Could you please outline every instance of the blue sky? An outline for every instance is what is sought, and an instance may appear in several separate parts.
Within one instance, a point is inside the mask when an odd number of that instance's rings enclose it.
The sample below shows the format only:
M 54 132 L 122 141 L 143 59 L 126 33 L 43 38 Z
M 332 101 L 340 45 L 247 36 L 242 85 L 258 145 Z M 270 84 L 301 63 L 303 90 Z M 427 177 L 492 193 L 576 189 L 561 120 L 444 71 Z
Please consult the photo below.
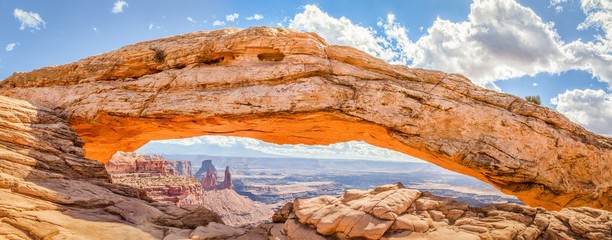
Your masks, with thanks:
M 27 71 L 45 66 L 67 63 L 92 55 L 113 50 L 132 43 L 195 31 L 235 27 L 244 28 L 261 25 L 292 28 L 302 31 L 316 31 L 330 43 L 356 47 L 391 63 L 460 73 L 466 75 L 476 84 L 519 96 L 540 95 L 544 104 L 559 111 L 590 130 L 605 135 L 612 135 L 612 31 L 612 0 L 482 0 L 362 1 L 190 1 L 112 0 L 90 1 L 69 0 L 63 1 L 1 0 L 0 8 L 0 79 L 4 79 L 16 71 Z

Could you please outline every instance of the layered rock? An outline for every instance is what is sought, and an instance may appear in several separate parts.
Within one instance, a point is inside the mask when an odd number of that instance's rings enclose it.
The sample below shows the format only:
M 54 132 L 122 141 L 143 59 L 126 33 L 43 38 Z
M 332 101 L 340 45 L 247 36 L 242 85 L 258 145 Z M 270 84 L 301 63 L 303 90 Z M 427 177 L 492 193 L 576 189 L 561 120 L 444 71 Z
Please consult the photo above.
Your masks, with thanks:
M 186 206 L 181 208 L 173 206 L 155 206 L 148 202 L 142 191 L 129 187 L 111 184 L 109 176 L 101 163 L 87 159 L 83 157 L 82 141 L 66 122 L 53 111 L 46 108 L 37 107 L 23 101 L 0 96 L 0 239 L 160 239 L 171 233 L 181 231 L 189 231 L 212 222 L 222 222 L 219 216 L 200 206 Z
M 112 174 L 117 173 L 117 174 L 128 173 L 150 173 L 154 175 L 165 176 L 182 176 L 192 178 L 193 176 L 191 162 L 187 161 L 173 160 L 169 160 L 157 155 L 151 155 L 132 152 L 125 152 L 119 151 L 113 155 L 105 167 L 108 172 Z
M 147 196 L 156 201 L 168 203 L 178 206 L 191 205 L 191 204 L 202 205 L 202 187 L 193 176 L 191 169 L 191 163 L 188 161 L 179 161 L 167 160 L 160 156 L 143 154 L 132 152 L 117 152 L 105 166 L 111 177 L 113 183 L 120 184 L 144 190 Z
M 262 224 L 271 222 L 271 218 L 274 213 L 271 206 L 265 205 L 265 204 L 253 201 L 246 197 L 240 195 L 231 189 L 224 189 L 220 190 L 216 190 L 204 191 L 203 196 L 203 206 L 220 215 L 224 223 L 230 226 L 242 227 L 246 226 L 253 227 Z
M 462 75 L 390 65 L 353 48 L 329 45 L 316 34 L 262 27 L 243 30 L 235 29 L 192 33 L 136 44 L 61 66 L 43 68 L 27 73 L 15 73 L 0 84 L 0 94 L 25 100 L 59 110 L 85 142 L 88 157 L 105 162 L 118 150 L 131 152 L 151 140 L 216 134 L 252 137 L 275 143 L 325 144 L 353 140 L 362 140 L 374 145 L 399 151 L 487 182 L 531 205 L 557 209 L 566 206 L 590 206 L 612 210 L 612 140 L 589 132 L 551 109 L 533 104 L 518 97 L 477 87 Z
M 379 187 L 369 191 L 349 190 L 339 197 L 324 196 L 310 199 L 298 199 L 293 204 L 294 213 L 287 218 L 284 227 L 284 231 L 290 239 L 325 239 L 329 237 L 341 239 L 494 239 L 607 239 L 612 239 L 612 212 L 588 208 L 567 208 L 558 212 L 512 204 L 500 204 L 483 207 L 472 207 L 448 198 L 437 197 L 417 190 L 404 188 L 401 184 L 393 184 Z

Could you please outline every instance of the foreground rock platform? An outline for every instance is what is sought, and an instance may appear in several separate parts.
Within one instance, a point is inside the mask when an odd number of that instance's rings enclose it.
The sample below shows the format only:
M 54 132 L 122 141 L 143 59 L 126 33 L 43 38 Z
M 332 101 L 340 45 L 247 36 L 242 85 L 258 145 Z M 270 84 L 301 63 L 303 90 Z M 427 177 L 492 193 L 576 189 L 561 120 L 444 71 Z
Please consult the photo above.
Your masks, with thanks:
M 315 198 L 294 200 L 293 211 L 285 222 L 283 231 L 289 239 L 416 239 L 487 239 L 508 240 L 517 239 L 524 240 L 547 239 L 584 239 L 601 240 L 612 239 L 612 212 L 583 207 L 575 208 L 567 208 L 560 211 L 547 211 L 542 208 L 535 208 L 513 204 L 498 204 L 481 207 L 472 207 L 448 198 L 437 197 L 425 192 L 405 188 L 400 184 L 390 184 L 366 191 L 358 190 L 349 190 L 339 197 L 324 196 Z
M 361 140 L 377 146 L 395 150 L 417 157 L 453 171 L 472 176 L 489 183 L 529 205 L 557 209 L 567 206 L 587 206 L 612 210 L 612 140 L 587 131 L 552 109 L 536 105 L 514 96 L 480 88 L 461 75 L 390 65 L 353 48 L 329 45 L 316 34 L 264 27 L 243 30 L 231 28 L 217 31 L 197 32 L 140 43 L 64 65 L 39 69 L 28 73 L 15 73 L 0 84 L 0 95 L 21 99 L 59 111 L 85 143 L 86 157 L 106 162 L 115 151 L 132 151 L 151 140 L 188 137 L 212 134 L 252 137 L 275 143 L 325 144 L 353 140 Z

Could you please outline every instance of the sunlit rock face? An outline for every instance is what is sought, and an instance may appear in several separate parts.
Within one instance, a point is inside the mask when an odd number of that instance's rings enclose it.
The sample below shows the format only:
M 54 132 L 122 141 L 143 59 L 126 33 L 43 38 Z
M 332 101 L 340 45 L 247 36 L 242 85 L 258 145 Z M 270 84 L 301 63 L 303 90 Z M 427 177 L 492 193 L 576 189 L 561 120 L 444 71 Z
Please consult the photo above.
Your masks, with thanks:
M 264 27 L 243 30 L 231 29 L 207 32 L 196 32 L 127 46 L 115 51 L 90 57 L 71 64 L 40 69 L 27 73 L 16 73 L 0 84 L 0 94 L 29 101 L 59 111 L 85 142 L 86 156 L 106 163 L 117 150 L 132 151 L 151 140 L 188 137 L 213 134 L 252 137 L 275 143 L 325 144 L 353 140 L 359 140 L 408 154 L 457 172 L 476 177 L 520 198 L 526 204 L 554 209 L 566 206 L 588 206 L 612 210 L 612 140 L 589 132 L 551 109 L 527 102 L 517 97 L 477 87 L 462 75 L 390 65 L 353 48 L 329 45 L 316 34 Z

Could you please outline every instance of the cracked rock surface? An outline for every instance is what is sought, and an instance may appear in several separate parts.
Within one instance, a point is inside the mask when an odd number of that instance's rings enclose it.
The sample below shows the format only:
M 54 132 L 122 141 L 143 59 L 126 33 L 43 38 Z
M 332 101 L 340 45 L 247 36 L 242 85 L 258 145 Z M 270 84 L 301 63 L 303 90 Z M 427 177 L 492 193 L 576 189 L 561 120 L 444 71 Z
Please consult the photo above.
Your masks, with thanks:
M 283 230 L 289 239 L 476 239 L 517 239 L 524 240 L 547 239 L 612 239 L 612 214 L 608 211 L 582 207 L 576 208 L 567 208 L 560 211 L 547 211 L 542 208 L 535 208 L 513 204 L 496 204 L 483 207 L 472 207 L 448 198 L 437 197 L 425 192 L 405 188 L 400 183 L 377 187 L 369 191 L 349 190 L 339 197 L 324 196 L 310 199 L 299 199 L 294 201 L 293 212 L 285 222 Z

